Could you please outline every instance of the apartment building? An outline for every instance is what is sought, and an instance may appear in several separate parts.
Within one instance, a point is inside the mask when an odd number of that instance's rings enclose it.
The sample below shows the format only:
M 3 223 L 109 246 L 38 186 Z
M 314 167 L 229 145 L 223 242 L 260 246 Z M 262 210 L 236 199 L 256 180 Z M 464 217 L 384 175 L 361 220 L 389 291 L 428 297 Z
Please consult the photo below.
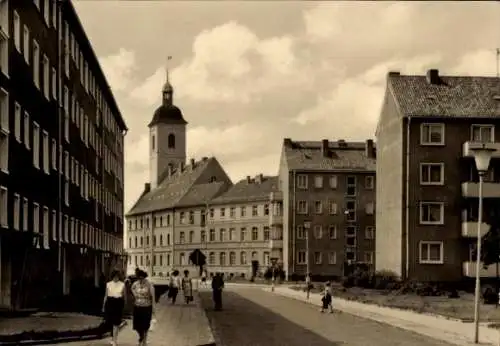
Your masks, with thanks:
M 162 90 L 162 104 L 157 108 L 149 125 L 150 133 L 149 140 L 150 182 L 146 183 L 144 191 L 126 216 L 128 224 L 127 235 L 127 251 L 129 258 L 127 269 L 130 274 L 137 267 L 144 269 L 153 277 L 163 277 L 173 269 L 182 270 L 187 269 L 191 271 L 195 269 L 189 262 L 189 255 L 193 250 L 206 248 L 206 211 L 209 202 L 233 185 L 216 158 L 203 158 L 197 162 L 193 159 L 186 165 L 186 122 L 180 109 L 173 104 L 174 90 L 168 79 Z
M 487 77 L 441 76 L 438 70 L 432 68 L 424 76 L 403 75 L 398 72 L 390 72 L 387 77 L 386 91 L 376 133 L 378 151 L 377 162 L 377 209 L 376 268 L 392 270 L 402 277 L 422 281 L 455 281 L 475 276 L 475 263 L 470 254 L 476 240 L 478 208 L 478 177 L 471 149 L 471 142 L 490 142 L 492 146 L 500 148 L 494 141 L 500 134 L 500 79 Z M 500 195 L 500 165 L 496 153 L 484 186 L 484 203 L 485 219 L 496 206 Z M 495 268 L 481 269 L 481 276 L 495 276 Z M 482 224 L 483 233 L 488 232 L 488 224 Z
M 44 297 L 70 293 L 71 281 L 83 278 L 97 282 L 100 275 L 119 262 L 122 254 L 123 196 L 123 142 L 126 126 L 83 28 L 70 1 L 58 2 L 50 0 L 2 0 L 0 4 L 0 200 L 0 279 L 0 306 L 8 308 L 38 307 Z
M 208 263 L 207 270 L 212 273 L 217 272 L 223 272 L 227 276 L 232 275 L 250 277 L 252 272 L 251 261 L 257 261 L 262 269 L 270 265 L 272 255 L 270 245 L 272 228 L 270 222 L 273 211 L 272 194 L 278 193 L 278 178 L 266 176 L 260 174 L 253 178 L 249 176 L 235 184 L 227 191 L 220 196 L 210 201 L 207 222 L 208 236 L 206 244 Z M 274 255 L 277 260 L 279 255 Z
M 362 142 L 347 142 L 343 140 L 332 142 L 326 139 L 321 141 L 294 141 L 285 137 L 283 144 L 279 172 L 279 185 L 282 192 L 283 206 L 283 263 L 288 277 L 292 274 L 305 275 L 307 268 L 307 261 L 310 261 L 310 270 L 313 275 L 342 276 L 346 264 L 360 263 L 375 264 L 375 178 L 376 152 L 373 140 Z

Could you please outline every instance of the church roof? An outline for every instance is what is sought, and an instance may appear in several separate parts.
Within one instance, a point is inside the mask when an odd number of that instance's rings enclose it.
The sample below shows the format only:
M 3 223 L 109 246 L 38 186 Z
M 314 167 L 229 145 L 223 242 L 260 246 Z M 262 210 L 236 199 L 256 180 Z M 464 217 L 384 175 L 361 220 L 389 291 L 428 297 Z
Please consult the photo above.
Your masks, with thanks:
M 210 174 L 203 174 L 208 171 L 213 164 L 219 165 L 215 157 L 211 157 L 197 162 L 193 165 L 189 165 L 182 169 L 178 168 L 173 170 L 172 174 L 165 176 L 161 181 L 156 188 L 149 190 L 146 189 L 128 213 L 127 216 L 150 212 L 158 210 L 169 209 L 176 207 L 183 207 L 201 205 L 205 205 L 207 201 L 221 193 L 232 183 L 223 181 L 208 182 L 201 178 Z
M 164 124 L 179 124 L 184 125 L 188 124 L 186 120 L 183 117 L 182 111 L 178 107 L 174 105 L 167 105 L 163 104 L 158 107 L 155 111 L 152 119 L 148 126 L 150 127 L 161 123 Z
M 276 193 L 279 192 L 278 183 L 278 176 L 264 176 L 260 175 L 252 179 L 249 177 L 240 181 L 231 187 L 228 191 L 211 201 L 211 204 L 242 203 L 256 201 L 269 200 L 272 192 Z

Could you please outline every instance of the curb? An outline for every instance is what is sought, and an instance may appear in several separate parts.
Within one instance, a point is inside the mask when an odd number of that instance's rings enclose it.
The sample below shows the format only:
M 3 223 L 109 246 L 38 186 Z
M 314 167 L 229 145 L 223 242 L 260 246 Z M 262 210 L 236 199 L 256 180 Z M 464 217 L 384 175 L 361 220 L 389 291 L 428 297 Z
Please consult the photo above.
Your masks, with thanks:
M 56 338 L 48 340 L 24 340 L 8 342 L 0 342 L 0 345 L 21 345 L 25 346 L 46 345 L 57 344 L 61 343 L 70 342 L 85 341 L 100 340 L 111 336 L 111 332 L 108 331 L 102 334 L 96 334 L 76 336 L 71 336 Z M 120 330 L 127 325 L 128 321 L 124 320 L 119 327 Z
M 208 318 L 207 313 L 202 304 L 199 288 L 196 292 L 197 296 L 196 303 L 197 303 L 197 307 L 201 310 L 203 316 L 204 322 L 205 323 L 207 327 L 206 326 L 208 337 L 208 339 L 206 343 L 195 345 L 198 346 L 216 346 L 216 341 L 213 329 L 209 319 Z

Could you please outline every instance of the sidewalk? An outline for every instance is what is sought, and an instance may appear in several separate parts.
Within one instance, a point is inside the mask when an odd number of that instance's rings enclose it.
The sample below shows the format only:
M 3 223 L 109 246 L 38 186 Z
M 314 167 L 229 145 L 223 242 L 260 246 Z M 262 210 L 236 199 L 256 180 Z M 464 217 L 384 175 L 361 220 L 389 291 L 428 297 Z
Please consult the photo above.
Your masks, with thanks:
M 374 305 L 365 304 L 334 297 L 333 303 L 335 309 L 350 314 L 388 324 L 424 335 L 456 345 L 463 346 L 467 346 L 474 345 L 473 340 L 474 324 L 453 320 L 449 320 L 442 317 L 420 314 L 410 311 L 381 307 Z M 321 302 L 321 295 L 317 293 L 312 293 L 307 301 L 305 292 L 298 291 L 285 287 L 276 287 L 274 293 L 315 305 L 320 306 Z M 485 326 L 480 326 L 479 334 L 481 345 L 498 345 L 499 335 L 499 331 Z M 264 290 L 271 292 L 271 288 L 265 288 Z
M 197 293 L 195 292 L 195 301 L 188 305 L 184 304 L 182 292 L 179 294 L 177 303 L 173 306 L 164 294 L 157 304 L 155 317 L 157 321 L 154 325 L 148 336 L 148 344 L 155 346 L 204 346 L 215 345 L 214 337 L 204 310 L 201 306 L 201 303 Z M 138 339 L 137 333 L 133 330 L 132 322 L 130 319 L 119 335 L 119 346 L 133 346 L 137 345 Z M 68 344 L 68 346 L 81 346 L 85 345 L 102 346 L 110 344 L 110 338 L 105 339 L 93 342 L 81 342 Z

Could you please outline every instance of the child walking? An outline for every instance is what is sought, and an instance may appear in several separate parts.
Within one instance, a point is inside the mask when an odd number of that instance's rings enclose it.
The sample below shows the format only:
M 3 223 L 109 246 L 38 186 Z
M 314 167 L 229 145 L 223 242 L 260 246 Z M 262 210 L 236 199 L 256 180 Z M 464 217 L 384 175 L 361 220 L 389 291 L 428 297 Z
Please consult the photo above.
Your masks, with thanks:
M 320 311 L 323 313 L 328 308 L 330 313 L 333 313 L 333 307 L 332 302 L 333 290 L 330 282 L 329 281 L 325 283 L 325 286 L 323 292 L 322 303 L 322 307 Z

